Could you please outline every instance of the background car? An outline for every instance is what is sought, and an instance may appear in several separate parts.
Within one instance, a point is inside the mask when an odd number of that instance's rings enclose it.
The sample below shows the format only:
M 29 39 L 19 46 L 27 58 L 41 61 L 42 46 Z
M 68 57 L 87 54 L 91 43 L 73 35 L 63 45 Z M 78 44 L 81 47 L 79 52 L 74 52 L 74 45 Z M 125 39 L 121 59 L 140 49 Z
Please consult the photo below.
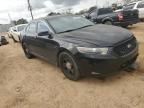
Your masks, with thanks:
M 53 16 L 44 18 L 30 22 L 26 28 L 24 33 L 22 34 L 23 36 L 22 43 L 22 47 L 27 58 L 31 59 L 33 56 L 39 57 L 53 64 L 57 64 L 61 69 L 65 76 L 71 80 L 78 80 L 82 76 L 88 75 L 107 76 L 116 73 L 120 70 L 123 69 L 132 64 L 136 61 L 138 54 L 138 47 L 136 39 L 132 33 L 127 30 L 120 27 L 98 24 L 95 25 L 94 23 L 82 17 L 78 16 L 69 16 L 66 15 L 62 16 Z
M 23 31 L 23 30 L 26 26 L 28 24 L 20 24 L 22 25 L 18 25 L 10 28 L 9 31 L 9 35 L 11 36 L 8 36 L 12 38 L 14 42 L 19 42 L 20 41 L 20 37 L 18 36 L 20 36 L 20 32 Z
M 86 17 L 87 18 L 96 23 L 108 24 L 109 25 L 115 25 L 119 26 L 126 27 L 129 25 L 131 25 L 135 24 L 139 22 L 138 11 L 136 10 L 123 10 L 116 12 L 117 11 L 113 12 L 112 8 L 98 8 L 97 10 L 97 8 L 93 10 L 88 13 Z
M 9 43 L 5 37 L 6 36 L 0 36 L 0 46 L 5 45 Z
M 124 10 L 134 9 L 138 9 L 139 13 L 139 18 L 144 21 L 144 1 L 137 1 L 139 2 L 134 2 L 126 5 L 124 6 Z

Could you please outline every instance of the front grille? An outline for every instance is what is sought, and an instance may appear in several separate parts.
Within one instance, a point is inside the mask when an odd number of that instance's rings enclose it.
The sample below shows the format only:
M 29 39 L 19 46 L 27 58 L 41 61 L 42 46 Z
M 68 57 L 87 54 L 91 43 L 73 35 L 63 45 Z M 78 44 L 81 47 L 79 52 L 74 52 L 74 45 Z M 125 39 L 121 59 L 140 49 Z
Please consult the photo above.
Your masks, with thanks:
M 114 48 L 114 52 L 118 55 L 120 56 L 124 56 L 128 54 L 134 50 L 137 46 L 137 43 L 135 38 L 133 38 L 129 40 L 118 45 Z

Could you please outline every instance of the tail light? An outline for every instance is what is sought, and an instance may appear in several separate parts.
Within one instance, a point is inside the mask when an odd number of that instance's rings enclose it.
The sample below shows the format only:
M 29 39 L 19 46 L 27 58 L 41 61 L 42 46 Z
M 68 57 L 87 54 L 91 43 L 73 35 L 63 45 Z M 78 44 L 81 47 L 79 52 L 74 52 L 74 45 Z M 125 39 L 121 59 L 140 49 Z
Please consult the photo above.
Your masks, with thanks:
M 119 13 L 118 16 L 119 21 L 122 21 L 124 18 L 122 13 Z

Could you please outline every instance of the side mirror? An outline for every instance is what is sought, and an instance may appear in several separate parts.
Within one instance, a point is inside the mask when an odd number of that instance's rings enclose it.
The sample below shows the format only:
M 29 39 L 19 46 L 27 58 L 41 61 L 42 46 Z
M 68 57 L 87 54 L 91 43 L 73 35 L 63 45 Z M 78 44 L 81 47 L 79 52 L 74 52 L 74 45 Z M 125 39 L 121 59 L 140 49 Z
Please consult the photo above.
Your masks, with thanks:
M 48 36 L 48 38 L 52 39 L 53 38 L 52 34 L 47 31 L 43 32 L 38 33 L 38 36 Z

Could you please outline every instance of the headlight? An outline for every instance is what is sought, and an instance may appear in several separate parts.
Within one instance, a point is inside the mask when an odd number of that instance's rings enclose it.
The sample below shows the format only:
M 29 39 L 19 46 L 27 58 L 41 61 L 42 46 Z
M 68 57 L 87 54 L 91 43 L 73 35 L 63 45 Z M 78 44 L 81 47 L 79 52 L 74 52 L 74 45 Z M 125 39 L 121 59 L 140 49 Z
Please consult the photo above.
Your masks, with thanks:
M 93 48 L 81 47 L 77 47 L 78 51 L 82 53 L 93 53 L 103 55 L 107 55 L 108 54 L 108 50 L 110 49 L 106 48 Z

